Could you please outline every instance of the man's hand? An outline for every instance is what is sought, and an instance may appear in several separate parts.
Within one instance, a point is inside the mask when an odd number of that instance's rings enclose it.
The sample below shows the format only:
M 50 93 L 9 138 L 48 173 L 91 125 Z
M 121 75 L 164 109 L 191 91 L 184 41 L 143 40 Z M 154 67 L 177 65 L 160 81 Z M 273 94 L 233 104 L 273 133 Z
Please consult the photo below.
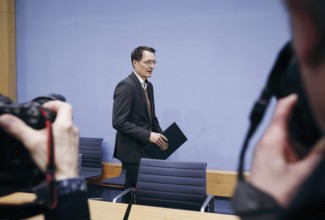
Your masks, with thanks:
M 267 130 L 257 145 L 255 150 L 254 155 L 250 179 L 249 181 L 256 187 L 268 193 L 276 199 L 281 206 L 287 207 L 289 203 L 303 182 L 308 176 L 323 156 L 325 151 L 325 139 L 323 138 L 318 142 L 302 160 L 299 160 L 293 149 L 292 142 L 290 139 L 288 129 L 288 122 L 290 118 L 292 110 L 297 101 L 297 95 L 293 94 L 280 100 L 277 104 L 273 118 Z
M 45 107 L 57 113 L 56 119 L 52 125 L 54 142 L 55 158 L 55 165 L 56 169 L 55 174 L 56 180 L 78 177 L 77 162 L 79 135 L 78 129 L 74 125 L 72 121 L 72 108 L 70 104 L 59 101 L 52 101 L 44 104 Z M 47 163 L 47 145 L 48 135 L 46 129 L 36 130 L 28 126 L 19 118 L 9 114 L 0 115 L 0 126 L 8 133 L 17 139 L 20 140 L 30 153 L 33 159 L 42 171 L 45 171 Z
M 155 144 L 159 146 L 162 150 L 166 150 L 168 147 L 168 139 L 163 135 L 159 133 L 151 132 L 149 140 L 150 142 Z

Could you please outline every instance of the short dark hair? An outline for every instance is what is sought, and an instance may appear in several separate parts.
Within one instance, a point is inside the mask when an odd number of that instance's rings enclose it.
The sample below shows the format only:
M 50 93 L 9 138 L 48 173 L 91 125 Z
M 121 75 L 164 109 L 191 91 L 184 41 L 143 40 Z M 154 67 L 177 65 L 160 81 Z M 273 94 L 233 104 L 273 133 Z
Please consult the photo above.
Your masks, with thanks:
M 131 56 L 131 61 L 133 66 L 133 60 L 139 61 L 141 60 L 143 55 L 143 51 L 147 51 L 151 52 L 155 54 L 155 50 L 156 51 L 154 48 L 146 46 L 140 46 L 138 47 L 132 51 Z

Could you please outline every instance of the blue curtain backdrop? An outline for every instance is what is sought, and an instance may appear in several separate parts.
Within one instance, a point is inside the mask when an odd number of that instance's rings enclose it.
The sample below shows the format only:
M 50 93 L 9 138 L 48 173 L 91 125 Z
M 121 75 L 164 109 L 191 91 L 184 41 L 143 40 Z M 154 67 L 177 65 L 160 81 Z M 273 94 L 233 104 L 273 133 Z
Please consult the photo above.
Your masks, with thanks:
M 117 162 L 112 156 L 114 148 L 115 132 L 111 125 L 112 117 L 113 92 L 116 84 L 131 72 L 130 52 L 139 45 L 148 45 L 157 49 L 156 58 L 159 63 L 149 80 L 154 84 L 157 114 L 163 129 L 173 122 L 177 122 L 189 139 L 169 160 L 206 161 L 209 169 L 236 170 L 239 151 L 249 124 L 248 117 L 253 104 L 265 82 L 279 49 L 290 37 L 286 13 L 280 0 L 166 0 L 162 1 L 140 0 L 16 0 L 17 68 L 18 102 L 28 101 L 37 96 L 55 92 L 64 95 L 74 108 L 74 121 L 80 129 L 81 136 L 104 137 L 103 162 Z M 256 142 L 262 133 L 272 113 L 269 109 L 268 115 L 261 128 L 254 137 L 252 144 Z M 248 153 L 246 168 L 249 169 L 252 151 Z

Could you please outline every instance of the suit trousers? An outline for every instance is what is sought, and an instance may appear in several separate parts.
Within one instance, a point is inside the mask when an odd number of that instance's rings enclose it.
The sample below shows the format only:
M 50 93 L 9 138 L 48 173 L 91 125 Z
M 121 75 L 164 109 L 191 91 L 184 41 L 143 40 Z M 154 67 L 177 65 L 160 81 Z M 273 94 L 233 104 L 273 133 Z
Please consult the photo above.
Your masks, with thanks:
M 137 180 L 139 168 L 139 163 L 126 163 L 122 162 L 122 166 L 125 168 L 126 172 L 126 177 L 124 185 L 124 189 L 126 189 L 132 187 L 136 187 Z M 130 193 L 125 195 L 124 195 L 121 200 L 122 203 L 129 203 L 129 202 L 131 198 Z

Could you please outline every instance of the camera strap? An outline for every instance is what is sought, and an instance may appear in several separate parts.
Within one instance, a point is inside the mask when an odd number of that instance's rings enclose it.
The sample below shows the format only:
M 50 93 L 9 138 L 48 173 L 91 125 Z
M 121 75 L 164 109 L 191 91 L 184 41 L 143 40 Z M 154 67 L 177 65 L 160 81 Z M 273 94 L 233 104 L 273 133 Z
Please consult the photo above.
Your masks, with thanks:
M 45 172 L 48 192 L 48 200 L 49 204 L 48 205 L 50 209 L 55 209 L 57 206 L 57 189 L 55 183 L 55 175 L 54 177 L 55 171 L 55 156 L 54 147 L 53 134 L 52 127 L 51 116 L 48 111 L 44 108 L 40 108 L 40 111 L 42 115 L 45 119 L 45 125 L 47 129 L 48 133 L 47 152 L 47 161 L 46 174 Z

